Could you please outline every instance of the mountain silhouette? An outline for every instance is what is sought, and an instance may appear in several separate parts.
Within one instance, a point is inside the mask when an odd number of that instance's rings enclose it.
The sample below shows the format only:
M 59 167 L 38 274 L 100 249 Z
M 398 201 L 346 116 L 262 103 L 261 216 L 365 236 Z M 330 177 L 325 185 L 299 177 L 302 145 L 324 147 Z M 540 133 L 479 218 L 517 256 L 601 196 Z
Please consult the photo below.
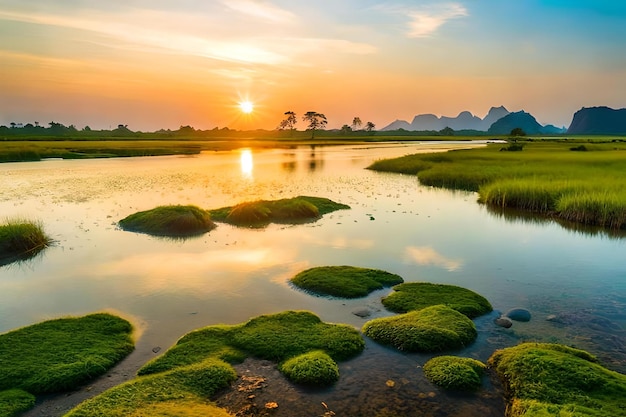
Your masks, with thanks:
M 605 106 L 597 107 L 583 108 L 575 113 L 569 128 L 566 134 L 603 134 L 608 135 L 617 134 L 621 135 L 626 133 L 626 108 L 617 110 Z
M 488 133 L 496 135 L 505 135 L 510 134 L 513 129 L 517 128 L 521 128 L 526 134 L 530 135 L 543 133 L 543 126 L 537 122 L 534 116 L 524 111 L 520 111 L 511 113 L 493 123 L 488 129 Z
M 503 105 L 499 107 L 492 107 L 484 119 L 474 115 L 468 111 L 462 111 L 457 117 L 449 117 L 445 116 L 439 117 L 433 114 L 424 114 L 416 115 L 410 124 L 404 120 L 397 120 L 382 129 L 383 131 L 403 129 L 410 131 L 439 131 L 447 127 L 457 130 L 468 130 L 487 131 L 490 126 L 496 121 L 510 113 Z

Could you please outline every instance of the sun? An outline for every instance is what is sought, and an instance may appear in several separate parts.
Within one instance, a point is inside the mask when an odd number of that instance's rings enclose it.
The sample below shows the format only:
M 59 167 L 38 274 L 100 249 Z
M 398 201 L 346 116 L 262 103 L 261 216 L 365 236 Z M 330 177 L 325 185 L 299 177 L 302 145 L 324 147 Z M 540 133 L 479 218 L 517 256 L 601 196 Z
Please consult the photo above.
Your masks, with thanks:
M 239 107 L 242 112 L 246 114 L 248 114 L 252 113 L 254 109 L 254 104 L 250 101 L 247 100 L 239 102 Z

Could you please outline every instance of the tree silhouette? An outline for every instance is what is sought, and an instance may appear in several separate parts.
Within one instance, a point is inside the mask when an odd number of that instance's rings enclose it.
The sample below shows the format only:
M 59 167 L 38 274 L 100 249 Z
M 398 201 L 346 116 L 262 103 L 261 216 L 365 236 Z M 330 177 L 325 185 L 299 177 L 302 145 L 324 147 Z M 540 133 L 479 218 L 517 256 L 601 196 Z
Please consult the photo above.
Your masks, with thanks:
M 290 131 L 290 135 L 292 135 L 295 128 L 295 124 L 297 123 L 296 113 L 292 111 L 288 111 L 284 113 L 287 117 L 279 123 L 279 130 L 284 130 L 289 129 Z
M 311 138 L 314 138 L 315 132 L 317 130 L 325 127 L 327 123 L 327 119 L 325 115 L 314 111 L 308 111 L 303 117 L 303 121 L 308 122 L 307 129 L 311 130 L 312 134 Z
M 361 119 L 357 116 L 358 117 L 354 117 L 352 124 L 353 131 L 354 130 L 356 130 L 361 127 L 362 123 Z
M 365 130 L 368 132 L 372 132 L 375 128 L 375 124 L 369 121 L 366 124 Z

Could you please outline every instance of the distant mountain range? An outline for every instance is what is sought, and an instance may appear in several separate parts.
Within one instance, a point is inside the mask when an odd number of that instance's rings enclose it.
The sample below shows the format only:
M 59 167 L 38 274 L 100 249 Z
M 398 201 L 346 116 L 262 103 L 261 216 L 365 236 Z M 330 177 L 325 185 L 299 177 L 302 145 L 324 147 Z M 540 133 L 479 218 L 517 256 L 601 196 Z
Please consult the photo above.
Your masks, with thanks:
M 510 113 L 495 122 L 488 128 L 487 132 L 491 134 L 500 135 L 504 135 L 509 134 L 514 128 L 521 128 L 527 135 L 546 134 L 555 134 L 564 133 L 566 129 L 556 127 L 552 125 L 541 126 L 537 121 L 533 115 L 523 111 Z
M 616 110 L 608 107 L 599 107 L 583 108 L 575 113 L 571 124 L 567 131 L 568 134 L 602 134 L 606 135 L 617 134 L 626 134 L 626 108 Z
M 426 114 L 416 115 L 411 123 L 403 120 L 397 120 L 382 129 L 384 131 L 402 129 L 412 131 L 439 131 L 447 127 L 456 130 L 469 130 L 486 131 L 490 128 L 492 124 L 510 113 L 503 105 L 499 107 L 492 107 L 484 119 L 479 118 L 468 111 L 463 111 L 456 117 L 447 117 L 445 116 L 439 117 L 433 114 Z

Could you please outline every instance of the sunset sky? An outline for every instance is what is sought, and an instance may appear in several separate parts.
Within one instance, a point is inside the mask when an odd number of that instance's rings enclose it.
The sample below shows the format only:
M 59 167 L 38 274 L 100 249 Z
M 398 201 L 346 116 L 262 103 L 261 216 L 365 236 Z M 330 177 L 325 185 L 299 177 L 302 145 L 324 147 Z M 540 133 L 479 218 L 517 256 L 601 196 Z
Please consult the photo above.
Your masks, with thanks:
M 227 126 L 235 129 L 276 128 L 286 111 L 297 112 L 299 129 L 305 128 L 300 116 L 311 110 L 326 114 L 331 129 L 350 124 L 355 115 L 382 128 L 398 118 L 410 121 L 418 113 L 454 116 L 465 109 L 482 118 L 492 106 L 504 105 L 510 111 L 526 110 L 543 124 L 568 125 L 577 109 L 603 104 L 615 108 L 626 108 L 626 2 L 603 0 L 494 0 L 430 1 L 323 0 L 313 1 L 273 0 L 0 0 L 0 124 L 38 122 L 45 126 L 51 121 L 102 130 L 126 123 L 131 130 L 151 131 L 189 125 L 202 129 Z M 246 116 L 236 104 L 248 100 L 254 104 L 253 112 Z

